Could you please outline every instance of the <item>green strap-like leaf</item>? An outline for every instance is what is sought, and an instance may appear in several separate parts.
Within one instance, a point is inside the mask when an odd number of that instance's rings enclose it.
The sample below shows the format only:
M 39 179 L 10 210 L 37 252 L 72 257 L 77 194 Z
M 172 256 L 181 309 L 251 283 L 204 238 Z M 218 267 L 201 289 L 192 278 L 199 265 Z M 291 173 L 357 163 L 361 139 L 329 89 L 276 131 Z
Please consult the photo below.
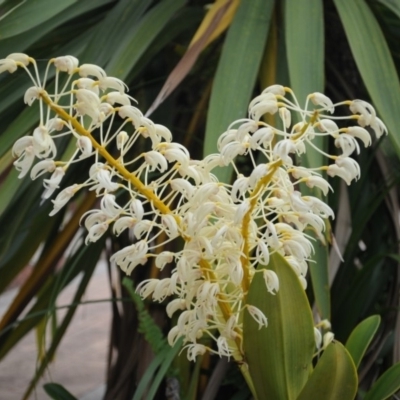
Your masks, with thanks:
M 342 344 L 338 342 L 333 342 L 327 347 L 318 363 L 297 400 L 353 400 L 356 394 L 358 385 L 356 369 L 350 355 Z
M 363 357 L 379 326 L 381 318 L 377 314 L 364 320 L 360 323 L 355 328 L 350 335 L 346 343 L 346 347 L 353 359 L 355 366 L 358 368 Z
M 96 9 L 103 6 L 108 3 L 112 2 L 114 0 L 87 0 L 83 1 L 78 1 L 50 19 L 44 24 L 42 24 L 20 34 L 0 41 L 0 58 L 4 58 L 11 53 L 15 52 L 17 48 L 21 52 L 25 50 L 34 43 L 39 41 L 44 36 L 53 30 L 68 22 L 67 27 L 71 24 L 71 20 L 84 14 L 90 12 L 94 14 L 98 12 Z M 62 32 L 58 31 L 58 34 L 62 36 Z
M 237 11 L 227 35 L 219 62 L 214 82 L 209 106 L 204 147 L 204 154 L 208 155 L 217 152 L 217 139 L 225 131 L 231 123 L 238 119 L 246 116 L 248 104 L 254 87 L 268 33 L 272 10 L 274 4 L 274 0 L 254 0 L 250 1 L 242 1 Z M 229 181 L 232 170 L 228 167 L 216 172 L 221 181 Z
M 160 384 L 171 364 L 173 360 L 177 355 L 181 348 L 182 344 L 182 338 L 175 343 L 174 347 L 165 348 L 157 355 L 155 357 L 149 366 L 142 378 L 136 390 L 134 395 L 133 400 L 141 400 L 149 385 L 150 386 L 149 391 L 146 395 L 146 399 L 151 400 L 153 399 L 157 391 Z M 156 372 L 159 367 L 158 373 Z
M 295 93 L 300 105 L 304 106 L 307 96 L 314 92 L 323 92 L 325 79 L 324 72 L 324 33 L 323 2 L 319 0 L 306 1 L 285 0 L 285 37 L 287 60 L 289 72 L 290 86 Z M 330 319 L 330 296 L 328 279 L 328 249 L 317 241 L 314 247 L 316 251 L 312 259 L 316 262 L 310 263 L 310 271 L 315 298 L 318 310 L 322 318 Z M 323 165 L 323 155 L 308 146 L 307 151 L 302 160 L 303 166 L 313 168 Z M 326 148 L 323 137 L 315 137 L 314 144 L 321 149 Z
M 397 0 L 379 0 L 377 1 L 384 5 L 394 13 L 400 18 L 400 2 Z
M 47 0 L 31 0 L 27 1 L 21 1 L 22 4 L 4 18 L 0 23 L 0 39 L 2 39 L 13 36 L 26 31 L 43 23 L 64 10 L 77 1 L 78 0 L 65 0 L 61 1 Z
M 260 309 L 268 319 L 268 327 L 259 329 L 258 325 L 248 312 L 245 312 L 243 330 L 245 355 L 249 368 L 250 375 L 259 399 L 278 400 L 295 400 L 306 383 L 312 364 L 312 358 L 315 347 L 312 313 L 305 293 L 296 274 L 288 263 L 279 254 L 275 253 L 271 257 L 268 267 L 262 267 L 273 271 L 279 276 L 280 289 L 276 295 L 268 294 L 262 272 L 256 273 L 251 284 L 248 296 L 247 303 Z
M 387 399 L 395 393 L 400 390 L 400 363 L 397 363 L 387 370 L 377 381 L 372 388 L 367 394 L 363 400 L 383 400 Z
M 324 34 L 323 11 L 323 4 L 321 0 L 300 1 L 296 0 L 285 0 L 285 29 L 286 49 L 289 72 L 290 82 L 291 87 L 295 92 L 300 104 L 304 105 L 307 95 L 315 91 L 322 92 L 324 89 Z
M 18 171 L 12 170 L 7 176 L 1 186 L 0 195 L 0 217 L 8 206 L 13 200 L 13 197 L 18 190 L 21 185 L 23 181 L 17 178 L 18 176 Z
M 113 8 L 106 14 L 105 18 L 98 23 L 92 38 L 88 43 L 81 61 L 85 62 L 98 64 L 104 67 L 107 62 L 115 56 L 115 51 L 120 45 L 136 28 L 146 10 L 152 4 L 151 0 L 145 2 L 141 0 L 122 0 L 117 2 Z
M 183 7 L 187 0 L 166 0 L 154 6 L 141 20 L 137 22 L 136 26 L 125 35 L 114 50 L 113 57 L 107 67 L 107 71 L 109 75 L 116 76 L 121 79 L 125 79 L 131 70 L 143 54 L 152 44 L 158 35 L 179 9 Z
M 314 92 L 323 92 L 325 79 L 324 74 L 324 37 L 323 4 L 322 0 L 299 1 L 297 0 L 285 0 L 285 32 L 286 50 L 290 82 L 290 86 L 295 93 L 300 105 L 304 106 L 308 95 Z M 305 167 L 318 167 L 322 165 L 323 155 L 309 147 L 303 161 L 306 163 Z M 318 148 L 322 148 L 323 137 L 316 137 L 314 143 Z
M 396 151 L 400 156 L 400 136 L 398 127 L 400 126 L 400 115 L 398 111 L 400 103 L 400 83 L 391 54 L 384 36 L 376 19 L 372 13 L 367 3 L 363 0 L 333 0 L 338 11 L 357 66 L 373 102 L 390 132 L 390 138 L 395 147 Z

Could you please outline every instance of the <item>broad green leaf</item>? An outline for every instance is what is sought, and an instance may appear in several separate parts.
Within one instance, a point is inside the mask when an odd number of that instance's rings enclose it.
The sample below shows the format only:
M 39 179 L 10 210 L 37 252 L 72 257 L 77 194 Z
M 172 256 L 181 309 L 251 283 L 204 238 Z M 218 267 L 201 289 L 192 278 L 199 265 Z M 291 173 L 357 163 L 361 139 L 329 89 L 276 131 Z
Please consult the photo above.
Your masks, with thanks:
M 152 44 L 159 34 L 169 21 L 175 15 L 177 11 L 185 5 L 186 0 L 165 0 L 152 8 L 122 39 L 114 51 L 113 57 L 107 67 L 107 72 L 111 75 L 119 77 L 121 79 L 125 79 L 129 73 L 144 53 Z
M 371 389 L 364 398 L 364 400 L 383 400 L 387 399 L 400 390 L 400 363 L 397 363 L 388 369 L 376 382 Z
M 243 334 L 245 355 L 249 368 L 250 375 L 259 399 L 278 400 L 285 399 L 289 400 L 296 399 L 307 380 L 312 366 L 312 358 L 315 347 L 313 320 L 309 303 L 298 277 L 291 267 L 280 254 L 276 253 L 271 255 L 269 266 L 265 267 L 260 266 L 258 270 L 270 269 L 278 275 L 280 287 L 276 295 L 268 294 L 262 272 L 256 273 L 252 281 L 247 299 L 247 303 L 260 309 L 268 319 L 268 327 L 259 329 L 258 325 L 246 310 L 244 315 Z
M 397 131 L 400 124 L 400 116 L 398 109 L 400 102 L 400 84 L 399 79 L 391 54 L 384 36 L 378 23 L 366 2 L 362 0 L 334 0 L 337 9 L 346 33 L 352 53 L 364 83 L 378 112 L 389 129 L 391 141 L 398 155 L 400 154 L 400 135 Z
M 344 346 L 339 342 L 332 342 L 326 349 L 318 362 L 307 383 L 297 399 L 298 400 L 353 400 L 356 394 L 358 385 L 356 369 L 350 355 Z
M 50 397 L 51 398 L 55 400 L 77 400 L 77 398 L 75 397 L 61 385 L 56 383 L 48 383 L 44 385 L 43 386 L 43 387 L 45 391 Z
M 357 325 L 352 332 L 349 337 L 346 343 L 346 347 L 353 359 L 355 366 L 358 368 L 362 359 L 378 328 L 379 327 L 381 318 L 377 314 L 364 320 Z
M 238 119 L 246 116 L 249 102 L 252 95 L 268 34 L 271 16 L 274 4 L 273 0 L 255 0 L 241 2 L 226 37 L 213 85 L 207 119 L 204 149 L 204 156 L 217 152 L 217 138 L 225 131 L 231 123 Z M 215 171 L 221 181 L 229 182 L 232 170 L 229 166 L 221 170 Z
M 76 2 L 78 0 L 65 0 L 61 1 L 45 0 L 30 0 L 25 2 L 21 1 L 23 4 L 7 15 L 4 19 L 0 20 L 0 39 L 7 38 L 19 34 L 44 23 Z

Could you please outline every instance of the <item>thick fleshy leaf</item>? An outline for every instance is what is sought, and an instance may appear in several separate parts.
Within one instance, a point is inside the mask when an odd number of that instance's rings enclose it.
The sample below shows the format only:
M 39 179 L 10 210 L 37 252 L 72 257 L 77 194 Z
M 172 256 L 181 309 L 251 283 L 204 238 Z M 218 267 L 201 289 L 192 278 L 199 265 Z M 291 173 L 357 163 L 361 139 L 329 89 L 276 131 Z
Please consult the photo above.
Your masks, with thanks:
M 226 38 L 213 85 L 208 114 L 204 147 L 204 154 L 206 155 L 217 152 L 217 139 L 233 121 L 246 116 L 248 104 L 254 87 L 269 29 L 269 25 L 274 2 L 273 0 L 255 0 L 251 1 L 242 1 L 236 13 Z M 229 181 L 232 170 L 228 167 L 216 172 L 221 181 Z
M 301 393 L 296 400 L 308 400 L 312 399 L 325 400 L 353 400 L 356 394 L 358 386 L 356 369 L 350 355 L 344 346 L 339 342 L 333 342 L 327 347 Z
M 400 390 L 400 363 L 397 363 L 390 368 L 382 375 L 380 377 L 369 392 L 368 392 L 364 398 L 364 400 L 383 400 L 387 399 L 395 393 Z
M 380 324 L 381 319 L 379 315 L 374 315 L 360 322 L 352 332 L 349 337 L 346 343 L 346 347 L 353 359 L 355 366 L 358 368 L 362 359 L 378 328 Z
M 364 83 L 378 112 L 389 130 L 391 140 L 396 150 L 397 154 L 400 154 L 400 135 L 397 128 L 400 124 L 400 115 L 398 111 L 398 107 L 400 103 L 400 81 L 387 43 L 378 22 L 365 1 L 361 0 L 334 0 L 337 9 L 346 33 L 352 53 Z M 373 37 L 373 42 L 369 39 Z
M 249 372 L 259 399 L 279 400 L 284 399 L 295 400 L 306 383 L 312 366 L 312 358 L 315 346 L 312 314 L 309 303 L 297 275 L 281 255 L 275 253 L 271 255 L 269 266 L 265 267 L 259 267 L 260 270 L 267 268 L 275 272 L 279 278 L 279 292 L 275 295 L 268 293 L 262 273 L 256 273 L 252 281 L 247 299 L 247 303 L 260 309 L 268 319 L 268 327 L 259 329 L 258 323 L 246 311 L 244 315 L 243 334 L 245 355 L 249 368 Z

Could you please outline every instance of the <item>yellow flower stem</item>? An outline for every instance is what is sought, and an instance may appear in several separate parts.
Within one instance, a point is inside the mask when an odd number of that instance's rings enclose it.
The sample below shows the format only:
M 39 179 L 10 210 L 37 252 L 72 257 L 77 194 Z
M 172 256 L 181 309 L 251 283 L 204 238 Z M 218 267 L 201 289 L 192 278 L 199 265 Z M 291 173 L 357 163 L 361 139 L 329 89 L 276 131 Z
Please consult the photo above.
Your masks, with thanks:
M 251 220 L 251 215 L 256 205 L 263 188 L 270 183 L 272 178 L 276 171 L 283 163 L 281 159 L 280 159 L 268 165 L 269 171 L 267 175 L 260 179 L 253 191 L 250 195 L 250 205 L 249 209 L 245 215 L 243 219 L 242 228 L 242 235 L 244 239 L 243 251 L 243 255 L 241 258 L 241 262 L 243 269 L 243 275 L 242 285 L 244 293 L 248 292 L 250 284 L 250 275 L 249 271 L 250 267 L 249 258 L 250 254 L 249 237 L 249 228 Z
M 181 226 L 180 218 L 174 214 L 170 208 L 150 189 L 136 176 L 127 170 L 121 162 L 117 160 L 108 152 L 106 148 L 97 142 L 93 137 L 90 132 L 83 127 L 76 118 L 70 115 L 50 99 L 44 90 L 41 94 L 42 100 L 59 116 L 70 123 L 77 133 L 90 139 L 93 147 L 107 162 L 111 166 L 117 170 L 120 175 L 128 181 L 143 195 L 163 214 L 170 214 L 175 217 L 178 225 Z M 217 296 L 220 300 L 218 303 L 224 318 L 227 321 L 233 313 L 229 304 L 226 300 L 225 295 L 221 293 Z M 212 282 L 217 282 L 218 280 L 213 271 L 209 263 L 205 260 L 201 259 L 199 264 L 206 279 Z M 241 331 L 237 330 L 238 335 L 235 339 L 239 352 L 242 353 L 242 338 Z M 183 239 L 187 242 L 192 238 L 182 235 Z
M 225 295 L 219 292 L 218 297 L 220 301 L 218 301 L 218 305 L 222 313 L 224 320 L 228 321 L 232 314 L 233 314 L 230 306 L 226 299 Z M 217 282 L 218 280 L 211 268 L 211 267 L 207 260 L 202 259 L 198 262 L 207 280 L 211 282 Z M 237 335 L 234 340 L 240 354 L 243 354 L 242 349 L 242 331 L 238 328 L 236 328 L 235 331 Z
M 302 128 L 298 133 L 290 137 L 290 140 L 296 140 L 302 137 L 310 125 L 313 125 L 316 121 L 318 117 L 319 113 L 316 109 L 308 122 Z
M 46 104 L 55 112 L 66 121 L 68 121 L 80 135 L 84 136 L 89 138 L 93 146 L 104 159 L 113 167 L 118 171 L 120 175 L 133 184 L 136 189 L 142 194 L 159 210 L 164 214 L 172 214 L 172 212 L 168 206 L 161 200 L 158 197 L 152 190 L 147 187 L 133 174 L 126 169 L 123 164 L 111 156 L 104 146 L 98 143 L 93 137 L 90 132 L 83 127 L 76 118 L 70 115 L 60 107 L 52 102 L 51 100 L 45 92 L 41 93 L 41 97 Z

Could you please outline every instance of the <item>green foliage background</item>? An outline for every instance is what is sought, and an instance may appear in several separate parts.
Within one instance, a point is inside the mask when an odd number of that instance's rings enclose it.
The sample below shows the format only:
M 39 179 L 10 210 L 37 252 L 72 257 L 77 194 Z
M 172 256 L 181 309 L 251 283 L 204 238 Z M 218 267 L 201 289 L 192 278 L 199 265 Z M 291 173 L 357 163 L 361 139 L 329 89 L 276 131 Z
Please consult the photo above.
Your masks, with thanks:
M 336 337 L 344 343 L 358 322 L 373 314 L 379 314 L 383 322 L 359 369 L 361 396 L 381 373 L 400 360 L 399 275 L 399 204 L 398 193 L 400 145 L 400 47 L 400 3 L 395 0 L 275 0 L 221 0 L 211 4 L 204 0 L 65 0 L 58 2 L 50 0 L 6 1 L 0 3 L 0 59 L 14 52 L 24 52 L 39 60 L 39 66 L 44 66 L 50 58 L 68 54 L 76 56 L 81 62 L 99 64 L 110 75 L 125 80 L 143 112 L 151 108 L 153 120 L 170 128 L 176 141 L 188 147 L 194 159 L 215 151 L 217 138 L 233 120 L 246 116 L 248 101 L 266 86 L 276 83 L 291 86 L 301 102 L 312 91 L 322 91 L 336 101 L 359 98 L 371 101 L 389 129 L 389 135 L 358 157 L 362 172 L 362 178 L 350 187 L 332 181 L 336 193 L 329 196 L 329 202 L 337 214 L 326 236 L 326 245 L 316 243 L 315 263 L 311 263 L 308 296 L 320 316 L 331 320 Z M 30 83 L 24 74 L 18 73 L 0 75 L 0 292 L 4 291 L 38 251 L 39 255 L 28 281 L 21 286 L 18 294 L 0 323 L 0 362 L 31 329 L 43 329 L 43 322 L 54 314 L 56 297 L 76 276 L 81 275 L 73 303 L 79 303 L 103 248 L 108 255 L 128 242 L 130 238 L 108 236 L 106 241 L 88 246 L 80 244 L 74 254 L 65 257 L 65 251 L 73 238 L 83 234 L 78 230 L 80 215 L 95 205 L 96 199 L 86 192 L 71 207 L 74 215 L 62 225 L 66 210 L 52 218 L 48 217 L 51 203 L 41 204 L 42 183 L 17 179 L 17 172 L 13 170 L 11 148 L 16 139 L 31 132 L 38 122 L 36 108 L 26 108 L 21 98 Z M 128 338 L 122 332 L 140 324 L 132 303 L 123 303 L 123 314 L 113 305 L 113 344 L 122 349 L 115 364 L 109 366 L 106 399 L 116 398 L 116 387 L 119 399 L 131 399 L 136 390 L 135 379 L 122 380 L 121 370 L 128 376 L 137 376 L 139 362 L 151 367 L 153 359 L 128 360 L 126 356 L 146 345 L 139 330 Z M 181 398 L 189 399 L 216 394 L 222 389 L 236 399 L 248 398 L 248 393 L 231 365 L 227 378 L 212 379 L 223 362 L 205 357 L 192 367 L 182 356 L 164 373 L 181 377 Z M 54 328 L 54 334 L 47 346 L 48 352 L 27 391 L 27 396 L 56 350 L 76 309 L 76 304 Z M 138 282 L 156 272 L 151 264 L 134 272 L 133 281 Z M 300 162 L 308 166 L 319 165 L 321 155 L 310 152 Z M 66 186 L 79 179 L 80 171 L 72 167 L 62 184 Z M 206 19 L 207 10 L 218 10 L 210 24 Z M 344 262 L 340 260 L 328 242 L 340 248 Z M 219 171 L 220 179 L 230 180 L 230 171 Z M 150 313 L 163 313 L 160 309 L 149 308 Z M 158 93 L 167 98 L 160 103 Z M 197 40 L 189 46 L 197 31 Z M 321 146 L 332 147 L 327 141 Z M 71 148 L 65 143 L 66 154 Z

